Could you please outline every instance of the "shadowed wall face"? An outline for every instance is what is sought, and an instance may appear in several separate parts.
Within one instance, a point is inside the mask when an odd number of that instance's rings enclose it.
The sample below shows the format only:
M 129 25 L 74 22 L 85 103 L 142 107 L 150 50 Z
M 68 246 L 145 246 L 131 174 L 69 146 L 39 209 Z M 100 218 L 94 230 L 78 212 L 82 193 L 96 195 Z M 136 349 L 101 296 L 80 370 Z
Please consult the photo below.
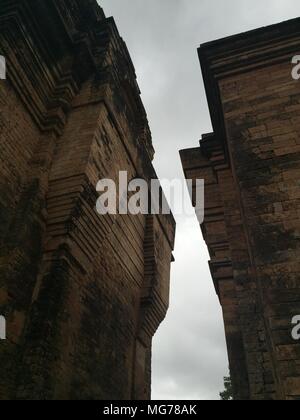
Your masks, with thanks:
M 141 100 L 131 59 L 112 18 L 108 19 L 95 1 L 4 1 L 0 10 L 0 51 L 7 61 L 7 79 L 0 82 L 0 144 L 1 150 L 0 215 L 0 313 L 6 320 L 7 339 L 0 342 L 0 399 L 150 399 L 151 383 L 151 344 L 153 335 L 166 314 L 169 302 L 169 275 L 176 224 L 171 216 L 137 215 L 99 216 L 95 209 L 97 199 L 96 186 L 99 179 L 108 178 L 118 181 L 119 171 L 127 171 L 129 180 L 138 177 L 149 181 L 157 176 L 152 166 L 153 150 L 146 114 Z
M 212 276 L 223 308 L 231 372 L 236 399 L 300 399 L 299 342 L 292 338 L 292 320 L 300 310 L 300 287 L 299 278 L 300 244 L 299 240 L 300 220 L 299 188 L 300 162 L 300 84 L 292 78 L 292 58 L 297 52 L 299 19 L 271 27 L 205 45 L 199 51 L 215 133 L 203 137 L 200 148 L 183 151 L 181 155 L 187 178 L 206 178 L 205 222 L 202 227 L 204 236 L 210 251 Z

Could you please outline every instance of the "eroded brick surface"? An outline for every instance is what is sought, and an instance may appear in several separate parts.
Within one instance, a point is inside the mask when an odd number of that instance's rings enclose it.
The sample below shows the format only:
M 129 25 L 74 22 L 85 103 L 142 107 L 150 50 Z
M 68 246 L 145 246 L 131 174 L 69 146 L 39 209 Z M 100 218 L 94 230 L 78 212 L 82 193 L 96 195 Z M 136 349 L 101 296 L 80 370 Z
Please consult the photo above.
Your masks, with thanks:
M 211 254 L 211 271 L 223 309 L 231 372 L 236 399 L 299 399 L 299 379 L 300 347 L 299 342 L 292 339 L 292 318 L 300 312 L 300 285 L 299 281 L 300 257 L 300 202 L 299 197 L 300 153 L 300 84 L 291 77 L 291 58 L 298 53 L 295 43 L 299 38 L 297 30 L 299 19 L 202 46 L 199 50 L 215 133 L 203 137 L 200 148 L 182 151 L 182 160 L 187 178 L 205 178 L 206 183 L 205 220 L 202 230 Z
M 0 82 L 0 150 L 1 170 L 0 193 L 0 313 L 7 318 L 7 340 L 0 343 L 0 399 L 148 399 L 151 391 L 151 344 L 153 335 L 166 314 L 169 300 L 169 276 L 175 229 L 172 216 L 99 216 L 95 210 L 97 196 L 95 188 L 99 179 L 106 178 L 118 179 L 119 171 L 128 171 L 128 179 L 139 177 L 149 180 L 157 177 L 151 163 L 154 153 L 145 111 L 140 98 L 134 70 L 126 46 L 120 36 L 112 18 L 107 19 L 96 1 L 16 1 L 3 0 L 0 11 L 0 52 L 8 59 L 7 80 Z

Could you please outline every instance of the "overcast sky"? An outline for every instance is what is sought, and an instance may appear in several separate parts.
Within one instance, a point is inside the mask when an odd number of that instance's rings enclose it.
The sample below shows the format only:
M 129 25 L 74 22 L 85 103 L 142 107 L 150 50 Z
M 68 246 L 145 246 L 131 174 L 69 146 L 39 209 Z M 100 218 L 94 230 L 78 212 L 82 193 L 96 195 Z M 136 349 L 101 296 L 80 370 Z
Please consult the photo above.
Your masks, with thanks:
M 202 133 L 210 132 L 211 127 L 196 48 L 202 43 L 299 16 L 300 12 L 300 0 L 99 0 L 107 16 L 113 15 L 123 38 L 127 44 L 135 66 L 152 133 L 156 156 L 154 164 L 160 177 L 171 179 L 183 177 L 178 150 L 197 146 Z M 193 218 L 177 217 L 177 234 L 175 254 L 176 261 L 172 268 L 170 310 L 154 340 L 153 363 L 153 399 L 191 399 L 210 400 L 219 399 L 219 392 L 223 390 L 223 376 L 227 374 L 228 364 L 221 311 L 207 265 L 208 255 L 197 220 Z

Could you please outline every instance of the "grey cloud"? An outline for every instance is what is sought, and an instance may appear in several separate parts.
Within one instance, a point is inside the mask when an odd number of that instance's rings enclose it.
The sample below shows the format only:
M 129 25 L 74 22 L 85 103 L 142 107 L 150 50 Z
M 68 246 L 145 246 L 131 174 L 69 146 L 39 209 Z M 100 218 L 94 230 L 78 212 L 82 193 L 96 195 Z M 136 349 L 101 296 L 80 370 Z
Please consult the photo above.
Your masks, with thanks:
M 196 146 L 201 134 L 210 131 L 211 127 L 196 49 L 201 43 L 295 17 L 300 13 L 299 0 L 104 0 L 100 0 L 107 15 L 113 15 L 120 31 L 128 46 L 134 63 L 153 135 L 153 141 L 156 151 L 155 165 L 159 176 L 171 179 L 183 176 L 178 153 L 179 149 Z M 213 286 L 207 264 L 208 254 L 195 218 L 185 220 L 181 217 L 177 219 L 178 227 L 175 255 L 176 259 L 172 272 L 171 306 L 167 317 L 154 340 L 153 385 L 153 397 L 172 399 L 217 399 L 223 385 L 223 377 L 227 372 L 227 359 L 221 311 Z

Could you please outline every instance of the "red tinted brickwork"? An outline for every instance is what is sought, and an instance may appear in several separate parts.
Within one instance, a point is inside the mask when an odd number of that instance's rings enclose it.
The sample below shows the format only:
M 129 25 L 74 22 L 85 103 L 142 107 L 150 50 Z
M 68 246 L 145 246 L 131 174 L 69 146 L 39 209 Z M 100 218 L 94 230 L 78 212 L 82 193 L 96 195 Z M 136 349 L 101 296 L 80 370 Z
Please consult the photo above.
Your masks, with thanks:
M 300 312 L 300 286 L 299 279 L 300 243 L 299 239 L 300 225 L 299 177 L 300 173 L 300 84 L 291 77 L 291 58 L 298 52 L 294 44 L 299 37 L 297 30 L 300 20 L 296 20 L 207 44 L 200 48 L 199 52 L 215 133 L 203 137 L 200 148 L 181 152 L 186 177 L 202 178 L 206 180 L 205 222 L 202 227 L 204 236 L 211 254 L 211 271 L 223 309 L 231 373 L 236 399 L 300 399 L 300 343 L 292 338 L 292 318 Z
M 151 356 L 152 338 L 166 314 L 169 302 L 170 268 L 176 223 L 171 216 L 98 215 L 95 208 L 97 199 L 96 184 L 103 177 L 118 181 L 119 171 L 128 171 L 128 179 L 141 177 L 148 181 L 157 177 L 152 165 L 153 149 L 146 114 L 141 100 L 133 66 L 126 47 L 118 32 L 113 19 L 107 19 L 96 1 L 60 1 L 38 2 L 24 1 L 19 4 L 6 0 L 0 12 L 0 52 L 7 57 L 9 79 L 1 81 L 0 92 L 1 197 L 0 312 L 7 319 L 7 340 L 0 343 L 0 399 L 149 399 L 151 392 Z

